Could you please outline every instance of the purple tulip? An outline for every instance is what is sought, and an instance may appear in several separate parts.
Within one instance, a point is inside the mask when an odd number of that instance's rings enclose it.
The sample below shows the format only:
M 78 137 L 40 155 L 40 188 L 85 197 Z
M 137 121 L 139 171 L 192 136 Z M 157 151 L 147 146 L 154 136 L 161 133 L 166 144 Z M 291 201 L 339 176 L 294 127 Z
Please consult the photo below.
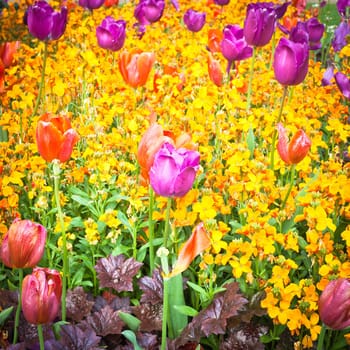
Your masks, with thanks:
M 331 80 L 333 79 L 334 75 L 334 69 L 333 65 L 330 65 L 325 71 L 323 75 L 322 82 L 321 80 L 322 86 L 326 86 L 331 85 Z
M 126 23 L 124 20 L 120 20 L 116 21 L 115 19 L 110 16 L 108 16 L 102 21 L 101 25 L 96 28 L 96 35 L 99 46 L 102 48 L 110 50 L 114 52 L 120 50 L 123 46 L 125 41 L 126 35 Z
M 309 19 L 309 20 L 305 22 L 307 33 L 308 31 L 309 37 L 309 49 L 312 50 L 317 50 L 321 48 L 321 40 L 324 33 L 325 28 L 324 24 L 320 23 L 317 18 L 314 17 Z
M 292 28 L 289 34 L 289 39 L 294 42 L 297 43 L 309 43 L 309 34 L 307 30 L 307 27 L 305 22 L 298 22 L 296 26 Z
M 177 12 L 178 11 L 180 10 L 179 4 L 177 0 L 171 0 L 172 5 L 173 5 Z
M 350 6 L 350 0 L 338 0 L 336 5 L 339 13 L 342 17 L 345 17 L 346 15 L 346 11 Z
M 330 281 L 326 286 L 321 295 L 318 303 L 320 318 L 324 324 L 331 328 L 335 330 L 341 330 L 346 328 L 350 326 L 350 280 L 345 278 L 338 278 L 338 279 Z
M 276 18 L 278 19 L 282 18 L 287 10 L 288 6 L 292 3 L 290 2 L 286 2 L 280 5 L 273 2 L 263 2 L 255 4 L 265 8 L 269 8 L 274 10 L 276 14 Z
M 101 7 L 104 3 L 105 0 L 79 0 L 79 5 L 90 10 L 96 9 Z
M 308 65 L 309 51 L 307 43 L 302 43 L 294 42 L 290 40 L 285 38 L 281 38 L 276 48 L 274 56 L 273 68 L 274 68 L 275 77 L 280 84 L 285 85 L 296 85 L 302 82 L 305 78 L 308 71 Z
M 199 32 L 203 27 L 205 23 L 206 19 L 206 13 L 201 13 L 191 9 L 190 9 L 185 12 L 183 19 L 186 26 L 190 31 L 195 32 Z
M 228 60 L 229 64 L 230 64 L 234 61 L 244 60 L 252 56 L 253 50 L 247 43 L 244 37 L 243 29 L 237 25 L 227 25 L 223 31 L 223 39 L 221 42 L 221 51 L 224 57 Z
M 191 188 L 195 179 L 196 173 L 199 167 L 200 156 L 198 152 L 182 148 L 176 149 L 172 144 L 165 142 L 155 156 L 154 161 L 150 171 L 150 183 L 154 191 L 159 195 L 166 197 L 183 197 Z
M 344 74 L 341 72 L 336 72 L 334 76 L 336 83 L 339 89 L 345 98 L 350 99 L 350 81 L 348 77 Z
M 277 21 L 277 15 L 275 10 L 269 6 L 264 6 L 264 3 L 258 3 L 256 4 L 249 4 L 247 8 L 247 12 L 244 24 L 244 34 L 246 41 L 248 45 L 260 47 L 264 46 L 270 41 L 275 30 L 276 25 Z
M 162 17 L 165 5 L 165 4 L 164 0 L 141 0 L 137 6 L 135 7 L 134 14 L 135 17 L 138 21 L 140 25 L 147 25 L 156 22 Z
M 229 4 L 230 0 L 214 0 L 214 3 L 218 5 L 223 6 Z
M 67 21 L 67 16 L 68 12 L 66 7 L 62 7 L 60 12 L 54 11 L 52 7 L 45 1 L 36 1 L 33 5 L 28 8 L 27 15 L 27 23 L 29 31 L 32 35 L 40 40 L 55 40 L 60 38 L 63 34 L 65 30 Z
M 343 47 L 347 45 L 347 38 L 350 34 L 350 25 L 348 22 L 344 21 L 338 25 L 334 32 L 334 37 L 332 41 L 332 46 L 335 52 L 340 52 Z

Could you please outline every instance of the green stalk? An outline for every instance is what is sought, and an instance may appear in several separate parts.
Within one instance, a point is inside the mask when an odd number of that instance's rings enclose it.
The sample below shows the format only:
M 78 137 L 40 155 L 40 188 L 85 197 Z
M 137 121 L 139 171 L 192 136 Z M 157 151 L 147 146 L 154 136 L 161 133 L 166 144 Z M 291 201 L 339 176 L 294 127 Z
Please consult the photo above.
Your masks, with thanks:
M 14 335 L 13 340 L 13 344 L 16 344 L 18 339 L 18 330 L 20 318 L 21 309 L 22 299 L 22 293 L 23 273 L 23 269 L 21 268 L 18 269 L 19 277 L 19 292 L 18 303 L 15 316 Z
M 29 121 L 29 127 L 31 123 L 31 118 L 35 116 L 37 113 L 38 109 L 41 99 L 45 82 L 45 74 L 47 58 L 48 48 L 48 40 L 44 41 L 44 46 L 43 61 L 43 65 L 41 73 L 41 79 L 39 87 L 39 90 L 35 106 L 31 117 Z
M 251 61 L 250 71 L 249 78 L 249 82 L 247 96 L 247 105 L 246 109 L 247 113 L 250 109 L 251 105 L 252 83 L 253 77 L 255 58 L 256 58 L 256 49 L 257 48 L 253 47 L 253 53 Z
M 37 327 L 38 334 L 40 347 L 40 350 L 45 350 L 44 343 L 43 329 L 41 324 L 38 324 Z
M 324 347 L 323 346 L 326 330 L 326 327 L 323 323 L 322 326 L 320 334 L 318 338 L 317 347 L 317 349 L 315 350 L 323 350 Z
M 286 195 L 281 205 L 280 210 L 283 210 L 285 207 L 287 201 L 291 192 L 292 188 L 294 184 L 295 172 L 296 166 L 297 165 L 293 164 L 290 170 L 290 184 Z
M 149 230 L 149 249 L 150 269 L 150 275 L 152 275 L 154 268 L 154 247 L 153 243 L 154 239 L 154 226 L 153 217 L 154 197 L 154 192 L 151 186 L 149 186 L 149 224 L 148 222 Z
M 163 277 L 163 300 L 162 323 L 162 327 L 161 346 L 161 350 L 166 350 L 167 348 L 167 331 L 169 312 L 169 278 L 165 277 Z M 157 255 L 160 257 L 161 263 L 162 268 L 164 275 L 168 275 L 169 271 L 168 258 L 168 251 L 165 247 L 161 247 L 158 251 Z
M 270 167 L 273 172 L 274 170 L 274 160 L 275 146 L 277 134 L 277 130 L 275 127 L 272 139 L 271 150 L 271 156 Z M 284 86 L 283 94 L 281 102 L 281 104 L 278 117 L 276 124 L 276 125 L 281 121 L 283 109 L 287 94 L 288 90 L 288 86 Z
M 163 245 L 166 249 L 167 248 L 169 235 L 170 231 L 170 211 L 172 202 L 172 198 L 170 197 L 167 198 L 167 203 L 165 219 L 164 239 L 163 244 Z
M 68 255 L 66 237 L 65 227 L 63 214 L 62 209 L 60 203 L 59 191 L 60 183 L 60 173 L 61 171 L 59 161 L 53 161 L 53 166 L 54 188 L 55 199 L 57 210 L 57 212 L 61 228 L 62 241 L 63 247 L 63 265 L 62 288 L 62 298 L 61 302 L 62 306 L 62 320 L 66 322 L 66 293 L 67 289 L 68 267 Z

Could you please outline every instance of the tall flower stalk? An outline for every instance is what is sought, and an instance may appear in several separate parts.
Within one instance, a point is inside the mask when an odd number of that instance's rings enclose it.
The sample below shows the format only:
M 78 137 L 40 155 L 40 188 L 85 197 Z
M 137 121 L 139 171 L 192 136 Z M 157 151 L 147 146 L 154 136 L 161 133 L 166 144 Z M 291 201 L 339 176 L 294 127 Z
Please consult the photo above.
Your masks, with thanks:
M 256 55 L 256 49 L 257 48 L 253 47 L 253 53 L 251 61 L 249 77 L 248 89 L 247 96 L 247 104 L 246 108 L 247 112 L 250 110 L 251 104 L 252 86 L 253 75 L 254 71 L 254 67 Z
M 270 168 L 273 172 L 274 170 L 274 163 L 275 157 L 274 159 L 275 154 L 276 144 L 277 132 L 277 128 L 275 128 L 274 131 L 272 138 L 270 156 Z M 286 84 L 283 88 L 283 94 L 282 96 L 281 103 L 278 116 L 277 119 L 276 126 L 279 122 L 280 123 L 282 117 L 283 109 L 287 95 L 288 90 L 288 86 Z
M 22 293 L 23 273 L 23 269 L 21 268 L 18 269 L 19 281 L 19 292 L 18 303 L 15 316 L 14 334 L 13 337 L 13 344 L 16 344 L 18 339 L 18 330 L 20 318 L 21 309 L 22 301 Z
M 289 185 L 288 190 L 284 199 L 281 205 L 280 210 L 282 210 L 284 209 L 290 194 L 292 189 L 294 185 L 295 171 L 296 166 L 294 163 L 291 167 L 290 172 L 290 181 Z
M 62 320 L 66 322 L 66 302 L 67 282 L 69 274 L 68 259 L 68 254 L 66 234 L 65 226 L 64 221 L 64 217 L 60 202 L 60 179 L 61 169 L 60 165 L 59 160 L 53 161 L 53 166 L 54 190 L 55 200 L 57 211 L 57 215 L 59 220 L 61 232 L 62 241 L 63 257 L 62 256 L 63 264 L 62 287 L 62 297 L 61 301 L 62 309 Z
M 149 250 L 150 270 L 150 275 L 152 275 L 154 268 L 154 240 L 154 226 L 153 217 L 154 197 L 154 192 L 151 186 L 149 186 L 149 220 L 148 224 L 149 232 Z

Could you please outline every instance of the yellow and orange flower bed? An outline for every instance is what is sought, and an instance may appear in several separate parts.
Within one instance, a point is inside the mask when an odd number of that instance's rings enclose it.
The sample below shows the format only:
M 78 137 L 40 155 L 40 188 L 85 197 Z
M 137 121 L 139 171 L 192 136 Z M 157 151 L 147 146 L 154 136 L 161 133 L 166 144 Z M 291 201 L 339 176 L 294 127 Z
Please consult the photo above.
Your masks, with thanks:
M 46 64 L 44 94 L 37 113 L 33 114 L 42 71 L 44 43 L 32 37 L 22 19 L 27 6 L 16 7 L 12 4 L 2 12 L 0 19 L 0 42 L 20 41 L 13 64 L 5 70 L 3 86 L 1 91 L 0 194 L 0 231 L 3 236 L 15 218 L 23 218 L 41 222 L 48 230 L 48 245 L 45 260 L 51 268 L 60 268 L 62 242 L 56 216 L 52 178 L 46 162 L 38 153 L 35 134 L 38 119 L 46 113 L 67 115 L 80 137 L 70 160 L 62 165 L 60 202 L 63 209 L 70 260 L 69 289 L 80 285 L 97 292 L 96 277 L 87 267 L 80 273 L 84 254 L 93 262 L 99 257 L 122 253 L 147 262 L 146 250 L 141 248 L 148 240 L 148 187 L 140 176 L 140 167 L 136 156 L 141 137 L 154 120 L 177 137 L 185 132 L 190 134 L 200 154 L 201 164 L 194 186 L 184 197 L 175 199 L 170 212 L 171 227 L 176 245 L 186 241 L 197 222 L 205 222 L 212 245 L 192 263 L 190 276 L 204 289 L 213 290 L 232 278 L 239 283 L 243 295 L 250 300 L 259 295 L 261 307 L 275 326 L 285 326 L 294 338 L 296 349 L 312 348 L 321 333 L 321 323 L 318 312 L 319 295 L 331 279 L 350 276 L 350 196 L 349 163 L 344 160 L 343 153 L 348 151 L 349 126 L 349 103 L 335 85 L 323 87 L 321 81 L 325 69 L 316 59 L 310 58 L 309 71 L 304 82 L 289 89 L 282 116 L 282 123 L 291 135 L 302 128 L 313 143 L 306 157 L 296 165 L 295 180 L 285 205 L 281 205 L 289 190 L 291 167 L 283 162 L 276 151 L 274 171 L 270 169 L 270 149 L 284 89 L 275 79 L 271 65 L 273 46 L 283 34 L 277 30 L 275 38 L 266 46 L 257 50 L 252 83 L 251 107 L 247 109 L 247 91 L 251 59 L 244 60 L 231 72 L 232 80 L 218 88 L 210 79 L 208 72 L 208 33 L 211 28 L 222 30 L 226 24 L 243 24 L 248 1 L 232 1 L 222 8 L 207 1 L 180 1 L 180 11 L 176 11 L 168 1 L 161 20 L 148 26 L 142 40 L 138 37 L 133 14 L 134 2 L 102 8 L 90 12 L 68 0 L 68 25 L 60 40 L 48 42 L 48 55 Z M 127 22 L 125 45 L 121 51 L 138 50 L 155 53 L 155 62 L 145 86 L 133 88 L 125 83 L 118 66 L 120 53 L 107 51 L 98 46 L 95 29 L 107 15 Z M 207 13 L 206 24 L 200 32 L 193 33 L 185 28 L 182 18 L 185 11 L 190 7 Z M 167 200 L 156 195 L 153 215 L 156 239 L 162 238 Z M 349 74 L 349 44 L 341 53 L 344 73 Z M 6 267 L 0 265 L 1 287 L 6 288 L 10 273 Z M 227 62 L 220 53 L 214 53 L 224 72 Z M 57 8 L 60 1 L 50 1 Z

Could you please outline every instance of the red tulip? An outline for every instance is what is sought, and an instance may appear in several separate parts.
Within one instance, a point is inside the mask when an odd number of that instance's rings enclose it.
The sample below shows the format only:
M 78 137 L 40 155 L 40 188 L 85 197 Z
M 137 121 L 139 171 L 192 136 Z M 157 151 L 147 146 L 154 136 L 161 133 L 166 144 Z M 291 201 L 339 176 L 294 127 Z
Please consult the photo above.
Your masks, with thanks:
M 178 258 L 172 271 L 168 277 L 172 277 L 186 270 L 195 258 L 195 257 L 201 253 L 206 249 L 210 247 L 211 242 L 208 233 L 205 228 L 203 223 L 199 223 L 194 229 L 190 237 L 184 244 L 181 248 L 179 252 Z
M 289 143 L 288 136 L 286 130 L 281 123 L 278 123 L 277 128 L 279 135 L 277 146 L 277 150 L 282 160 L 287 164 L 296 164 L 303 160 L 307 154 L 311 146 L 311 142 L 310 140 L 303 130 L 299 129 Z
M 50 162 L 55 159 L 57 159 L 61 162 L 66 162 L 70 157 L 74 146 L 77 142 L 79 138 L 77 132 L 71 127 L 71 123 L 68 117 L 63 115 L 54 115 L 50 113 L 45 113 L 39 120 L 36 131 L 36 139 L 39 153 L 46 161 Z
M 155 57 L 154 53 L 147 52 L 133 51 L 134 52 L 123 51 L 120 55 L 118 63 L 120 71 L 125 82 L 129 85 L 135 88 L 145 85 L 147 81 L 150 72 L 155 61 Z
M 221 42 L 223 38 L 223 33 L 221 30 L 217 29 L 209 29 L 208 32 L 208 47 L 210 51 L 210 52 L 214 53 L 215 52 L 221 52 Z
M 209 76 L 211 80 L 215 85 L 219 87 L 222 86 L 223 82 L 223 72 L 222 72 L 220 63 L 218 60 L 214 59 L 213 55 L 210 53 L 209 52 L 208 59 L 208 68 Z
M 16 42 L 7 42 L 0 45 L 0 61 L 2 61 L 4 68 L 8 68 L 13 62 L 14 56 L 16 52 L 19 47 L 20 43 L 19 41 L 14 41 Z
M 11 268 L 31 268 L 37 265 L 43 256 L 47 234 L 46 229 L 40 224 L 27 220 L 15 220 L 10 227 L 3 240 L 0 249 L 0 257 L 5 265 Z
M 60 274 L 58 271 L 46 268 L 40 268 L 38 267 L 33 269 L 32 274 L 26 276 L 23 281 L 22 288 L 22 308 L 24 316 L 28 322 L 36 325 L 50 323 L 57 317 L 60 309 L 62 290 L 62 282 Z

